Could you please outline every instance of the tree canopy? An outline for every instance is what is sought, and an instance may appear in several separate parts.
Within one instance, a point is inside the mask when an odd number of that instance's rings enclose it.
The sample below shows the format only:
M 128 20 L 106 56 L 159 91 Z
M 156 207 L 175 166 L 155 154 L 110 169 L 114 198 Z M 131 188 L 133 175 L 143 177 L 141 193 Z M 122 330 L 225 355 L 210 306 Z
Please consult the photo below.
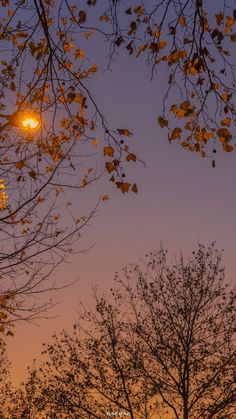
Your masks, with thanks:
M 4 314 L 0 320 L 0 324 L 8 323 L 6 319 L 31 318 L 39 315 L 48 306 L 27 302 L 28 297 L 51 288 L 49 279 L 53 271 L 72 251 L 72 245 L 81 235 L 81 231 L 94 214 L 99 203 L 95 203 L 89 214 L 79 214 L 75 204 L 80 197 L 80 192 L 89 185 L 99 179 L 104 171 L 112 176 L 112 180 L 123 193 L 131 190 L 137 193 L 137 186 L 124 180 L 124 170 L 121 161 L 135 161 L 136 157 L 125 142 L 132 134 L 126 129 L 111 130 L 87 86 L 87 82 L 97 71 L 96 65 L 84 59 L 85 55 L 81 45 L 86 38 L 90 36 L 88 32 L 78 33 L 84 18 L 82 13 L 76 19 L 75 8 L 52 1 L 5 1 L 1 2 L 0 35 L 0 170 L 0 227 L 1 231 L 0 262 L 1 275 L 0 290 L 2 301 L 0 309 Z M 37 117 L 40 122 L 37 129 L 29 130 L 29 121 Z M 100 124 L 105 138 L 97 139 L 96 130 Z M 104 168 L 98 163 L 102 154 L 105 159 Z M 100 202 L 109 198 L 105 195 L 97 199 Z M 21 119 L 26 118 L 25 127 Z M 73 202 L 70 201 L 73 190 Z
M 236 397 L 235 374 L 236 349 L 235 345 L 236 301 L 236 290 L 226 284 L 224 269 L 221 264 L 221 253 L 212 245 L 207 248 L 200 244 L 189 260 L 184 260 L 183 255 L 172 263 L 168 263 L 166 251 L 162 249 L 147 255 L 145 259 L 124 269 L 122 274 L 116 274 L 114 286 L 109 296 L 95 292 L 95 306 L 94 311 L 82 306 L 80 319 L 74 327 L 74 334 L 64 331 L 53 337 L 51 342 L 45 346 L 46 360 L 38 367 L 32 369 L 26 381 L 20 407 L 17 403 L 14 409 L 8 411 L 8 417 L 44 417 L 103 418 L 110 415 L 128 416 L 134 419 L 168 418 L 231 419 L 235 417 L 235 405 Z

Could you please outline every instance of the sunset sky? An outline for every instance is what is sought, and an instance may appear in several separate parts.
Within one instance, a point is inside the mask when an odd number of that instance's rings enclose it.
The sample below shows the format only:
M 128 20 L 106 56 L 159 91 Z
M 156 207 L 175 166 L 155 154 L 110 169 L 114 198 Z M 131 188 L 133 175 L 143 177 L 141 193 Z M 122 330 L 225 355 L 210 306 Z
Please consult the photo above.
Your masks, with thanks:
M 106 70 L 104 62 L 105 46 L 102 41 L 89 44 L 88 49 L 91 62 L 98 63 L 100 71 L 88 84 L 112 128 L 127 128 L 134 134 L 130 142 L 132 149 L 138 157 L 145 161 L 146 167 L 139 163 L 129 163 L 129 176 L 138 186 L 138 194 L 122 194 L 113 187 L 106 175 L 98 183 L 91 186 L 86 193 L 81 193 L 81 202 L 75 203 L 79 211 L 87 211 L 95 205 L 99 196 L 107 193 L 111 199 L 101 204 L 95 217 L 84 231 L 82 239 L 76 245 L 76 250 L 91 249 L 73 257 L 54 274 L 58 284 L 79 279 L 73 286 L 51 295 L 55 302 L 60 302 L 48 315 L 54 317 L 49 320 L 43 319 L 34 324 L 16 324 L 14 338 L 8 337 L 8 353 L 12 366 L 12 377 L 15 384 L 25 379 L 28 366 L 32 366 L 33 358 L 39 359 L 43 342 L 50 340 L 50 336 L 63 328 L 70 329 L 76 318 L 76 309 L 79 300 L 91 305 L 92 299 L 91 286 L 96 284 L 101 292 L 109 292 L 113 280 L 114 272 L 132 262 L 137 262 L 140 257 L 163 244 L 169 251 L 170 258 L 182 251 L 187 258 L 198 242 L 209 243 L 215 240 L 219 249 L 224 249 L 224 262 L 229 281 L 233 281 L 236 273 L 235 243 L 236 229 L 236 196 L 235 189 L 236 181 L 235 154 L 218 152 L 216 156 L 216 167 L 212 168 L 210 158 L 203 158 L 180 149 L 178 143 L 168 144 L 165 131 L 157 125 L 157 117 L 162 111 L 162 99 L 166 84 L 166 78 L 164 73 L 159 74 L 151 81 L 150 69 L 142 61 L 138 61 L 124 53 L 120 54 L 112 65 L 112 71 Z M 102 134 L 98 132 L 97 137 Z

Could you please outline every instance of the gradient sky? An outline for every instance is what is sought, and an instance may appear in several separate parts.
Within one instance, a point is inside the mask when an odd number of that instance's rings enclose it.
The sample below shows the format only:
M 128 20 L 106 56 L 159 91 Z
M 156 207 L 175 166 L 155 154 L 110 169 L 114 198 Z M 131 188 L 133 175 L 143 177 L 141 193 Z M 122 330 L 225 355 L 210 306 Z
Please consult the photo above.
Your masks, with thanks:
M 111 126 L 115 128 L 128 128 L 135 134 L 130 141 L 136 154 L 146 162 L 146 169 L 142 164 L 130 162 L 129 174 L 131 179 L 136 182 L 140 193 L 123 195 L 108 182 L 109 176 L 93 186 L 85 194 L 81 194 L 81 202 L 77 203 L 78 208 L 92 208 L 101 192 L 109 194 L 110 200 L 102 204 L 96 217 L 84 231 L 82 239 L 76 246 L 79 251 L 95 244 L 89 251 L 71 258 L 70 264 L 62 265 L 55 275 L 59 284 L 64 283 L 66 279 L 72 280 L 79 278 L 78 282 L 71 287 L 52 295 L 55 301 L 62 301 L 49 315 L 58 317 L 52 319 L 39 321 L 38 326 L 24 323 L 15 325 L 15 338 L 8 338 L 8 354 L 13 367 L 12 372 L 13 381 L 17 383 L 25 379 L 27 366 L 31 366 L 34 358 L 39 358 L 42 348 L 42 343 L 49 340 L 51 335 L 63 328 L 70 329 L 76 318 L 76 307 L 80 299 L 89 304 L 92 299 L 91 285 L 97 284 L 101 291 L 108 291 L 112 284 L 114 272 L 131 262 L 136 262 L 144 254 L 159 247 L 161 242 L 169 249 L 170 256 L 177 255 L 182 250 L 187 257 L 199 241 L 208 244 L 215 240 L 219 249 L 224 248 L 224 262 L 228 279 L 234 281 L 236 270 L 235 245 L 236 227 L 236 195 L 235 191 L 236 179 L 235 154 L 217 153 L 216 168 L 211 168 L 211 159 L 203 159 L 180 149 L 177 143 L 170 145 L 167 140 L 165 131 L 160 128 L 155 119 L 161 113 L 163 92 L 165 87 L 165 74 L 161 73 L 150 82 L 150 70 L 140 61 L 121 53 L 112 67 L 112 71 L 103 71 L 102 65 L 105 48 L 102 43 L 90 47 L 94 62 L 100 62 L 100 73 L 88 83 Z

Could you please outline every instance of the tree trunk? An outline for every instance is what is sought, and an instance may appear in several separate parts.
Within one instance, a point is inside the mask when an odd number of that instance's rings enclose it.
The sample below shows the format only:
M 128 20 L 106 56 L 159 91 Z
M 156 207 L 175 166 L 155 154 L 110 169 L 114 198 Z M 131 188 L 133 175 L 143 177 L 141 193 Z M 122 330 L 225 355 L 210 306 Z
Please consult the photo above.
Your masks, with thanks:
M 184 404 L 183 419 L 188 419 L 189 415 L 188 414 L 188 398 L 186 397 L 184 397 L 184 401 L 183 399 Z

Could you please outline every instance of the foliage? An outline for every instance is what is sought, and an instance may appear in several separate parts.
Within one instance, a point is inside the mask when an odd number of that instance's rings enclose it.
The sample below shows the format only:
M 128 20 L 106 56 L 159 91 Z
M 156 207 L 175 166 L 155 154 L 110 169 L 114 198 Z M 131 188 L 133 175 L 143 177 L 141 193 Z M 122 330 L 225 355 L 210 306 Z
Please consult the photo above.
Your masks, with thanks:
M 96 77 L 98 68 L 88 53 L 89 47 L 105 38 L 108 48 L 108 68 L 123 47 L 129 55 L 138 59 L 142 57 L 150 68 L 153 80 L 156 73 L 166 68 L 168 72 L 167 87 L 163 102 L 163 113 L 156 118 L 160 127 L 167 131 L 169 142 L 178 141 L 184 149 L 199 153 L 203 157 L 217 151 L 219 143 L 224 152 L 233 152 L 235 145 L 235 66 L 232 58 L 235 46 L 235 24 L 236 14 L 231 1 L 213 5 L 205 0 L 124 1 L 118 0 L 109 1 L 89 0 L 76 5 L 70 0 L 55 1 L 39 0 L 1 0 L 0 39 L 1 56 L 0 63 L 0 217 L 1 239 L 0 258 L 3 294 L 14 293 L 22 298 L 18 306 L 25 304 L 25 296 L 31 294 L 33 290 L 43 290 L 53 268 L 65 258 L 71 248 L 71 242 L 79 238 L 87 218 L 78 217 L 69 198 L 73 190 L 73 203 L 77 200 L 78 193 L 96 180 L 105 172 L 117 188 L 124 194 L 130 191 L 137 193 L 137 185 L 125 178 L 125 166 L 138 161 L 137 156 L 131 151 L 129 142 L 132 135 L 128 128 L 111 129 L 92 93 L 89 83 L 90 77 Z M 37 114 L 41 120 L 40 128 L 31 132 L 19 128 L 20 117 L 28 111 Z M 97 131 L 103 129 L 104 138 L 97 138 Z M 102 155 L 105 160 L 103 168 L 98 166 Z M 35 315 L 46 307 L 34 307 Z M 32 305 L 27 314 L 32 314 Z
M 232 152 L 235 147 L 235 133 L 236 112 L 235 105 L 236 69 L 234 61 L 236 36 L 236 12 L 233 2 L 228 1 L 212 3 L 206 0 L 157 0 L 152 2 L 148 1 L 125 1 L 117 0 L 110 2 L 96 0 L 87 2 L 86 14 L 88 23 L 90 9 L 95 8 L 101 24 L 96 27 L 99 32 L 103 30 L 109 45 L 110 65 L 118 52 L 123 46 L 130 56 L 139 57 L 145 57 L 147 65 L 151 68 L 152 79 L 163 70 L 168 71 L 167 87 L 163 103 L 163 113 L 157 119 L 161 128 L 167 129 L 169 142 L 178 140 L 182 147 L 187 150 L 198 153 L 203 157 L 212 150 L 214 154 L 219 146 L 226 152 Z
M 81 26 L 85 20 L 85 15 L 66 1 L 59 3 L 54 1 L 32 0 L 15 1 L 1 0 L 0 37 L 0 174 L 0 222 L 1 240 L 0 253 L 1 285 L 0 294 L 7 298 L 14 297 L 15 310 L 11 312 L 12 321 L 18 318 L 30 318 L 38 316 L 47 306 L 27 302 L 28 297 L 56 286 L 48 281 L 55 267 L 64 260 L 71 251 L 73 242 L 81 236 L 81 231 L 94 214 L 96 207 L 87 215 L 78 215 L 77 203 L 81 191 L 100 177 L 104 171 L 111 173 L 113 182 L 124 193 L 130 190 L 137 192 L 136 185 L 124 180 L 124 171 L 122 163 L 137 160 L 124 140 L 132 135 L 127 129 L 111 130 L 87 86 L 88 80 L 96 74 L 98 68 L 86 58 L 83 46 L 91 34 Z M 29 118 L 36 116 L 42 121 L 38 130 L 22 129 L 22 116 Z M 95 131 L 100 125 L 105 137 L 97 140 Z M 105 156 L 104 169 L 99 168 L 98 162 L 101 155 Z M 69 200 L 73 190 L 73 203 Z
M 34 418 L 45 417 L 101 418 L 114 414 L 144 419 L 155 418 L 233 419 L 235 415 L 236 390 L 235 383 L 235 370 L 236 352 L 235 348 L 236 296 L 235 290 L 225 283 L 224 270 L 221 266 L 221 254 L 212 244 L 208 249 L 200 244 L 190 260 L 186 261 L 182 257 L 172 264 L 168 263 L 166 251 L 161 249 L 146 256 L 145 260 L 125 268 L 121 276 L 117 274 L 115 278 L 115 287 L 111 290 L 112 298 L 100 297 L 95 289 L 95 299 L 96 307 L 94 311 L 82 307 L 81 317 L 72 334 L 64 331 L 59 335 L 55 335 L 51 343 L 46 346 L 47 359 L 39 368 L 32 371 L 25 386 L 25 394 L 22 407 L 27 414 L 23 416 L 18 409 L 16 416 Z

